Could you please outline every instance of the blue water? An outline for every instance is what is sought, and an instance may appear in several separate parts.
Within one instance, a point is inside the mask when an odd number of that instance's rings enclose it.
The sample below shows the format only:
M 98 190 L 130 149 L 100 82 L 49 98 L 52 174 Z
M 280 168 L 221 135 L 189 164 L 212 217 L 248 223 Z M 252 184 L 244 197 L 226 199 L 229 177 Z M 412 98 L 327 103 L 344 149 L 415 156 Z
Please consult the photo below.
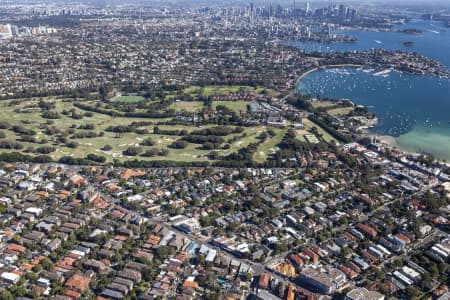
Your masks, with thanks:
M 350 99 L 356 103 L 365 105 L 379 117 L 382 122 L 372 130 L 379 135 L 389 135 L 394 137 L 396 145 L 404 150 L 431 153 L 439 158 L 450 160 L 450 80 L 426 76 L 409 75 L 392 72 L 385 77 L 373 75 L 375 72 L 367 73 L 353 68 L 346 68 L 344 73 L 340 70 L 320 70 L 312 73 L 300 80 L 298 88 L 301 92 L 330 97 Z M 387 33 L 354 31 L 346 33 L 359 38 L 356 43 L 323 45 L 315 43 L 297 43 L 298 47 L 308 50 L 333 51 L 344 51 L 361 50 L 373 48 L 382 48 L 390 50 L 398 50 L 415 51 L 438 60 L 450 69 L 450 28 L 445 28 L 439 23 L 419 20 L 398 28 L 414 28 L 423 30 L 423 35 L 409 35 L 401 33 Z M 404 47 L 401 43 L 406 41 L 412 41 L 416 44 L 412 47 Z
M 324 44 L 309 42 L 294 42 L 290 44 L 309 51 L 347 51 L 375 49 L 382 48 L 388 50 L 400 50 L 417 52 L 437 60 L 450 68 L 450 28 L 445 28 L 441 22 L 437 22 L 415 19 L 409 23 L 396 26 L 397 29 L 407 29 L 411 28 L 423 30 L 423 34 L 415 35 L 393 32 L 353 31 L 335 32 L 338 34 L 346 34 L 357 38 L 357 41 L 353 43 L 346 43 Z M 407 47 L 403 46 L 403 42 L 411 41 L 416 44 L 411 47 Z

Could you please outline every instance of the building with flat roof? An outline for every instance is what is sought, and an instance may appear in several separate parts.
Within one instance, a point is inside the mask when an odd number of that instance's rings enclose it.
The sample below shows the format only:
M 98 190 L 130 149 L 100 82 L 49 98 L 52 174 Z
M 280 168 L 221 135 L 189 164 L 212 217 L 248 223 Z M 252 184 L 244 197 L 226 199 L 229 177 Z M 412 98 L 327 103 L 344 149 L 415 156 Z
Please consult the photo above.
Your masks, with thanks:
M 310 287 L 314 289 L 318 292 L 324 294 L 331 294 L 337 291 L 343 287 L 346 283 L 346 279 L 345 274 L 341 271 L 335 268 L 330 268 L 326 270 L 322 270 L 318 269 L 309 268 L 304 270 L 300 273 L 298 278 L 300 283 L 303 283 Z
M 346 294 L 345 300 L 384 300 L 385 296 L 382 294 L 378 292 L 374 291 L 370 291 L 365 288 L 361 287 L 362 288 L 356 288 L 352 290 Z

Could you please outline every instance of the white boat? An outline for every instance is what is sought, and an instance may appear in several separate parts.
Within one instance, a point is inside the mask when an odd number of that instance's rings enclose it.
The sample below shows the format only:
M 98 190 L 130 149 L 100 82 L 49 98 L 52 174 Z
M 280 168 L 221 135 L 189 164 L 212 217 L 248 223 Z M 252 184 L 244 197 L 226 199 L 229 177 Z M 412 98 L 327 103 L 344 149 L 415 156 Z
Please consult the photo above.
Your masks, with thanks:
M 387 75 L 391 72 L 393 71 L 390 69 L 385 69 L 387 70 L 380 71 L 373 74 L 375 76 L 381 76 L 385 77 Z
M 375 43 L 379 44 L 383 43 L 382 42 L 378 40 L 374 40 Z

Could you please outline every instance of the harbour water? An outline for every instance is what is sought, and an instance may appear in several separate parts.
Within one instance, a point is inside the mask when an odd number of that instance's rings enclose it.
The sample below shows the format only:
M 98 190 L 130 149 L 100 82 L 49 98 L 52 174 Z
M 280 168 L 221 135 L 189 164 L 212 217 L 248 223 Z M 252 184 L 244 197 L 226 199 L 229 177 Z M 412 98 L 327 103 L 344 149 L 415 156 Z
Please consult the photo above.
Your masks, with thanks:
M 301 79 L 298 84 L 298 89 L 315 97 L 319 95 L 326 97 L 350 99 L 357 104 L 365 105 L 380 118 L 380 124 L 371 130 L 376 134 L 392 136 L 395 143 L 399 148 L 409 151 L 430 153 L 441 159 L 450 160 L 450 80 L 433 77 L 402 74 L 397 72 L 367 70 L 352 68 L 341 68 L 320 70 L 311 73 Z M 361 50 L 373 48 L 382 48 L 390 50 L 399 50 L 416 51 L 422 54 L 434 58 L 450 69 L 450 28 L 444 28 L 440 23 L 420 20 L 416 20 L 408 24 L 397 28 L 413 28 L 423 30 L 423 35 L 412 35 L 395 32 L 369 32 L 355 31 L 346 33 L 358 38 L 358 42 L 346 44 L 332 44 L 328 45 L 307 43 L 299 43 L 295 46 L 312 51 L 342 51 Z M 414 41 L 414 46 L 406 47 L 402 44 L 406 41 Z

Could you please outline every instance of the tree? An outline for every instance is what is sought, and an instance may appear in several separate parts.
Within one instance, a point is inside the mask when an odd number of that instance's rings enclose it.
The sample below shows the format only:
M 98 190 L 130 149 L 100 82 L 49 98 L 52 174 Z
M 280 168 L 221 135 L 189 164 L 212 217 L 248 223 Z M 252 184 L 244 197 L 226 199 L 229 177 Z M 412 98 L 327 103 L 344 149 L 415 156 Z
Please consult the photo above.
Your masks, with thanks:
M 434 278 L 438 276 L 439 274 L 439 270 L 438 266 L 434 263 L 430 266 L 430 271 L 433 278 L 434 276 Z
M 173 250 L 171 247 L 165 246 L 161 246 L 156 249 L 156 254 L 159 259 L 165 259 L 167 258 L 172 254 Z
M 187 147 L 188 146 L 188 142 L 187 142 L 183 140 L 177 140 L 179 141 L 174 141 L 169 147 L 176 149 L 183 149 Z
M 417 300 L 420 294 L 420 293 L 416 288 L 412 286 L 408 286 L 405 290 L 406 294 L 408 295 L 408 299 L 412 299 Z
M 140 147 L 131 146 L 124 151 L 123 152 L 124 155 L 129 156 L 135 156 L 141 154 L 143 151 L 144 150 Z
M 45 259 L 41 260 L 41 264 L 44 269 L 48 271 L 52 269 L 53 268 L 53 264 L 51 260 L 47 258 L 43 258 Z
M 98 91 L 100 99 L 103 101 L 105 101 L 110 91 L 110 87 L 105 85 L 101 85 L 103 86 L 100 86 Z
M 6 290 L 4 290 L 1 294 L 0 296 L 1 300 L 14 300 L 15 298 L 10 291 Z

